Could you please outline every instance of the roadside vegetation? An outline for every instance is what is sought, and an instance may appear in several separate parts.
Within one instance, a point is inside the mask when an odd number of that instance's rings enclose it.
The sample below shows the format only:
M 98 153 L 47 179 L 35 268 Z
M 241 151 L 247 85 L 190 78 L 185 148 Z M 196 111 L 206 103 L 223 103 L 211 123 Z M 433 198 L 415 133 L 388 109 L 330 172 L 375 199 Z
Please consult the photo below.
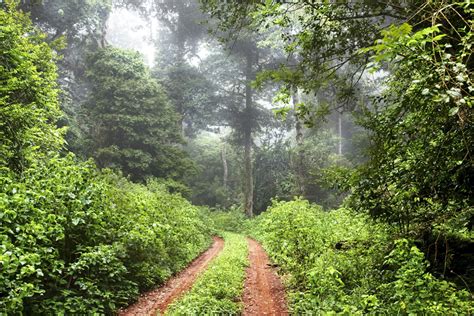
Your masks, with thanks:
M 137 298 L 139 292 L 161 283 L 183 267 L 210 244 L 211 229 L 200 210 L 178 195 L 169 194 L 164 184 L 151 179 L 142 184 L 134 183 L 108 170 L 99 171 L 92 161 L 81 162 L 72 154 L 61 155 L 61 145 L 64 141 L 60 130 L 54 124 L 60 114 L 57 97 L 56 70 L 53 53 L 26 16 L 12 6 L 5 10 L 0 10 L 0 31 L 2 52 L 0 114 L 1 119 L 0 178 L 0 313 L 61 314 L 65 311 L 76 314 L 111 313 Z
M 219 232 L 230 232 L 244 234 L 247 232 L 249 224 L 251 220 L 247 218 L 240 208 L 232 208 L 228 210 L 206 210 L 208 211 L 207 215 L 212 221 L 214 229 Z
M 276 202 L 263 214 L 253 221 L 255 237 L 260 240 L 274 262 L 278 265 L 280 272 L 286 283 L 291 311 L 297 315 L 308 314 L 340 313 L 354 315 L 372 314 L 401 315 L 470 315 L 474 310 L 474 306 L 471 294 L 466 290 L 458 290 L 454 284 L 434 277 L 428 270 L 429 266 L 423 254 L 413 242 L 403 238 L 392 240 L 390 226 L 372 221 L 369 217 L 343 208 L 327 212 L 320 207 L 302 199 L 289 202 Z
M 240 313 L 243 307 L 240 301 L 243 292 L 245 277 L 245 270 L 248 265 L 248 244 L 245 236 L 233 233 L 223 233 L 225 243 L 224 248 L 218 257 L 213 260 L 206 271 L 198 279 L 191 290 L 181 298 L 171 305 L 170 305 L 165 315 L 235 315 Z
M 251 234 L 264 245 L 286 285 L 293 314 L 474 315 L 474 99 L 473 68 L 474 3 L 470 0 L 307 1 L 125 0 L 0 0 L 0 314 L 101 314 L 111 315 L 136 300 L 140 293 L 159 286 L 182 269 L 211 244 L 213 234 L 222 234 L 226 240 L 224 250 L 189 292 L 170 307 L 169 314 L 241 313 L 240 301 L 248 252 L 244 234 Z

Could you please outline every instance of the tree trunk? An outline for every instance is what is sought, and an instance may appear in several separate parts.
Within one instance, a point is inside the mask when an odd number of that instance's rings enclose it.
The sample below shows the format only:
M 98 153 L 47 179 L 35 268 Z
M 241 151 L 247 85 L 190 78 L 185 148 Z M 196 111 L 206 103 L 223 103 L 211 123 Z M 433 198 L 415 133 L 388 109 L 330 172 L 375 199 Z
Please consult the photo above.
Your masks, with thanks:
M 295 114 L 295 121 L 296 141 L 296 145 L 297 155 L 296 159 L 297 185 L 297 192 L 296 192 L 298 196 L 305 196 L 305 187 L 304 182 L 305 178 L 304 161 L 303 140 L 304 142 L 303 133 L 303 127 L 301 121 L 296 112 L 296 106 L 300 101 L 299 92 L 296 87 L 293 96 L 293 103 Z
M 338 134 L 339 138 L 338 143 L 338 154 L 341 155 L 342 155 L 342 112 L 339 112 L 338 110 Z
M 253 217 L 253 201 L 254 189 L 253 176 L 252 153 L 252 125 L 250 122 L 252 119 L 252 90 L 251 83 L 253 79 L 252 65 L 253 61 L 252 54 L 250 50 L 246 55 L 246 74 L 245 111 L 247 123 L 244 127 L 244 184 L 244 202 L 245 212 L 249 217 Z
M 227 143 L 223 142 L 221 154 L 223 167 L 223 184 L 224 192 L 227 192 L 228 184 L 228 170 L 227 155 L 227 151 L 226 144 Z

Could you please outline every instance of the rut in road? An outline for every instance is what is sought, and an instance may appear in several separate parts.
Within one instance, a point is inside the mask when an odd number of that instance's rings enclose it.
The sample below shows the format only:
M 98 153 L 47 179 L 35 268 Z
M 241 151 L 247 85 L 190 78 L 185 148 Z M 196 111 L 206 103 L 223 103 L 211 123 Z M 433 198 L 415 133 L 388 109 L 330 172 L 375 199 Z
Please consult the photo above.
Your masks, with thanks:
M 119 312 L 120 316 L 156 315 L 158 312 L 163 313 L 170 304 L 190 289 L 200 274 L 206 269 L 209 264 L 221 251 L 224 245 L 224 240 L 218 237 L 214 237 L 214 242 L 211 247 L 192 262 L 189 266 L 174 277 L 169 280 L 161 287 L 144 294 L 139 299 L 137 303 L 130 306 L 126 309 Z
M 281 281 L 271 266 L 267 255 L 265 251 L 259 243 L 252 239 L 248 239 L 249 247 L 249 257 L 250 265 L 247 269 L 247 274 L 243 298 L 244 307 L 243 316 L 258 315 L 289 315 L 286 301 L 285 290 Z

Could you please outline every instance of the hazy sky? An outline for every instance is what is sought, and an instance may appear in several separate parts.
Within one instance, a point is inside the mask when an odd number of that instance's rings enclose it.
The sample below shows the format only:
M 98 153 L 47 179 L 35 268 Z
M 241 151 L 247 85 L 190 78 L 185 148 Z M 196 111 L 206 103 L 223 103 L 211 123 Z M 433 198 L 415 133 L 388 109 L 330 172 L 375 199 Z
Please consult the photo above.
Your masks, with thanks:
M 152 19 L 148 22 L 141 18 L 138 13 L 124 9 L 114 9 L 111 14 L 107 23 L 108 27 L 107 40 L 112 45 L 122 48 L 137 50 L 144 55 L 145 61 L 149 66 L 153 65 L 155 50 L 151 38 L 156 36 L 156 22 Z
M 145 61 L 150 67 L 154 65 L 155 50 L 153 42 L 158 36 L 160 29 L 160 24 L 154 17 L 147 21 L 137 13 L 123 8 L 115 8 L 111 13 L 107 25 L 108 29 L 106 38 L 108 42 L 114 46 L 122 48 L 136 50 L 143 54 Z M 211 49 L 208 44 L 202 43 L 199 47 L 198 54 L 199 58 L 193 57 L 189 61 L 193 66 L 198 66 L 201 60 L 205 58 L 209 55 Z

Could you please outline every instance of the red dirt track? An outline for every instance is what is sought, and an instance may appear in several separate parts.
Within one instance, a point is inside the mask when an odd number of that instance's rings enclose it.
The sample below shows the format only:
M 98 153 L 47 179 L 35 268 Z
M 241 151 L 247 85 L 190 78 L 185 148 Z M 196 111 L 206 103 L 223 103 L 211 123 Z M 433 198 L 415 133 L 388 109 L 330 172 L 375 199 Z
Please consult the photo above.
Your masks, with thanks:
M 169 280 L 161 287 L 144 294 L 139 298 L 138 302 L 119 312 L 120 316 L 156 315 L 158 312 L 163 313 L 170 304 L 191 288 L 198 276 L 206 269 L 208 265 L 220 252 L 223 248 L 224 242 L 222 238 L 214 237 L 214 242 L 211 247 L 192 262 L 189 266 L 174 277 Z
M 249 258 L 250 264 L 247 270 L 247 275 L 246 279 L 243 300 L 244 306 L 243 316 L 277 315 L 289 315 L 286 302 L 285 294 L 285 290 L 281 281 L 271 266 L 267 254 L 259 243 L 252 239 L 248 239 L 249 247 Z

